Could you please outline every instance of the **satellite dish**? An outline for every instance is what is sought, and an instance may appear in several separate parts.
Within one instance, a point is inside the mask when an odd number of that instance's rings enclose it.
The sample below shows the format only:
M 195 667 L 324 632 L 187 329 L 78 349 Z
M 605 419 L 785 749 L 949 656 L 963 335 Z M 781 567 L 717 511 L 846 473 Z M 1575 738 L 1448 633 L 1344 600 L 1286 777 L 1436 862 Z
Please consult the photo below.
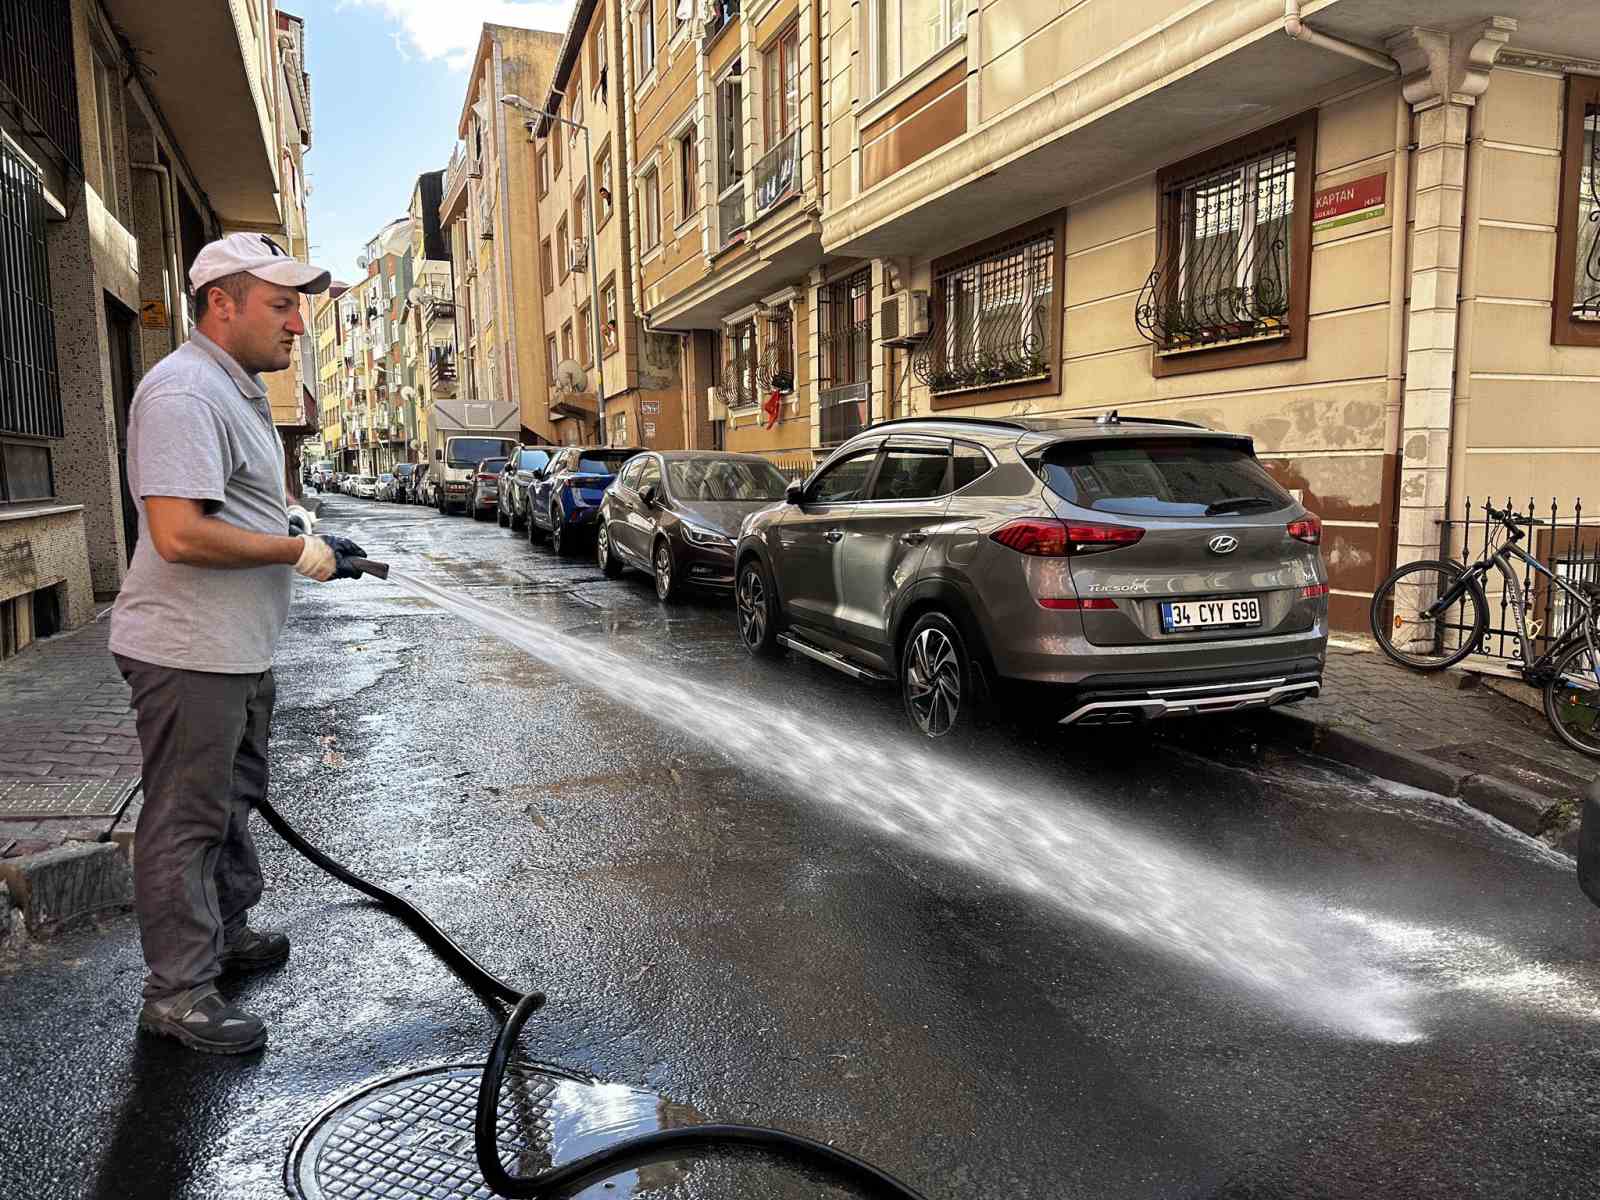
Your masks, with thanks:
M 556 380 L 557 391 L 569 393 L 580 393 L 587 390 L 586 370 L 575 360 L 563 360 L 557 365 Z
M 409 402 L 415 399 L 417 394 L 415 388 L 408 385 L 401 388 L 401 394 L 402 398 Z
M 423 293 L 420 287 L 413 286 L 409 290 L 407 294 L 409 301 L 413 304 L 420 304 L 423 297 Z
M 368 266 L 370 261 L 369 256 L 362 254 L 357 256 L 357 263 L 358 269 L 365 270 Z

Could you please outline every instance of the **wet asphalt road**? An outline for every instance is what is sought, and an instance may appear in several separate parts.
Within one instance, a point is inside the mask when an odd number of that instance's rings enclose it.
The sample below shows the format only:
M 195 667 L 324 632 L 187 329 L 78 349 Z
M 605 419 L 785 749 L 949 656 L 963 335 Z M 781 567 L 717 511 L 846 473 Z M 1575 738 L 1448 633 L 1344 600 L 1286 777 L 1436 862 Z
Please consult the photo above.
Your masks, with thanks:
M 1069 738 L 1006 727 L 988 730 L 968 762 L 1070 818 L 1109 823 L 1149 850 L 1138 879 L 1066 854 L 1061 878 L 1105 868 L 1099 896 L 1122 897 L 1125 911 L 1097 913 L 1053 902 L 1049 877 L 1026 887 L 1005 855 L 957 863 L 934 840 L 907 840 L 828 800 L 827 772 L 803 789 L 543 664 L 391 585 L 301 585 L 279 658 L 273 780 L 279 809 L 332 854 L 418 903 L 502 976 L 544 987 L 551 1000 L 524 1035 L 528 1056 L 663 1096 L 678 1117 L 773 1124 L 850 1148 L 933 1197 L 1590 1197 L 1600 1194 L 1600 925 L 1564 860 L 1456 805 L 1257 745 L 1248 724 Z M 117 916 L 0 963 L 0 1173 L 8 1197 L 280 1197 L 289 1143 L 325 1105 L 374 1079 L 423 1066 L 482 1061 L 497 1020 L 398 924 L 299 859 L 258 822 L 269 889 L 254 921 L 288 929 L 296 950 L 286 967 L 228 988 L 272 1024 L 270 1048 L 243 1060 L 208 1059 L 132 1033 L 141 967 L 132 916 Z M 606 582 L 586 557 L 563 561 L 492 524 L 332 496 L 323 528 L 353 535 L 374 556 L 709 689 L 808 724 L 818 736 L 904 744 L 894 698 L 805 661 L 753 662 L 737 647 L 727 604 L 703 599 L 663 609 L 640 575 Z M 1395 993 L 1350 986 L 1342 1013 L 1247 987 L 1138 910 L 1155 893 L 1214 900 L 1219 890 L 1269 926 L 1280 913 L 1310 914 L 1335 986 L 1348 963 L 1375 965 Z M 816 1180 L 742 1159 L 684 1165 L 583 1194 L 739 1197 L 845 1195 Z M 955 833 L 989 820 L 978 803 L 943 816 Z M 1396 1017 L 1403 1030 L 1366 1029 L 1366 1005 Z

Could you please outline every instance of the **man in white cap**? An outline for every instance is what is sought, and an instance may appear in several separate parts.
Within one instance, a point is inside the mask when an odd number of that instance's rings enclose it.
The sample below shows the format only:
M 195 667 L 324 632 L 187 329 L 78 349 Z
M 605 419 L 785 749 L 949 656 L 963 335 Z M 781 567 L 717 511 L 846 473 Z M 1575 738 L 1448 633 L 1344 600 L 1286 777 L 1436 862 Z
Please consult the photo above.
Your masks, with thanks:
M 290 952 L 286 934 L 251 929 L 246 920 L 264 885 L 247 817 L 268 786 L 268 745 L 274 690 L 271 660 L 287 614 L 294 572 L 316 581 L 360 576 L 349 560 L 364 553 L 350 540 L 309 532 L 314 519 L 299 509 L 291 525 L 284 452 L 259 373 L 286 369 L 304 329 L 299 296 L 328 288 L 329 272 L 293 259 L 265 235 L 236 233 L 204 246 L 190 270 L 197 324 L 188 342 L 157 364 L 140 382 L 128 418 L 127 475 L 139 516 L 137 549 L 112 614 L 110 647 L 131 689 L 143 759 L 143 799 L 134 859 L 135 904 L 147 970 L 139 1026 L 208 1053 L 243 1054 L 266 1044 L 265 1024 L 220 996 L 214 981 L 225 972 L 282 963 Z

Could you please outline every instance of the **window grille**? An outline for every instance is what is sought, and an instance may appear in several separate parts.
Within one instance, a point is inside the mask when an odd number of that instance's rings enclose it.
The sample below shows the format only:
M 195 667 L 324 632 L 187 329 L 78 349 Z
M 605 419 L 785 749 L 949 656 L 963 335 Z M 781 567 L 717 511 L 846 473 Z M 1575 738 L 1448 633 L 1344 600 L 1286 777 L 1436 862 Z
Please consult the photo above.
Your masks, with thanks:
M 870 376 L 871 281 L 869 270 L 862 270 L 846 278 L 832 282 L 819 289 L 818 304 L 821 383 L 827 390 L 866 383 Z
M 758 355 L 754 321 L 744 321 L 731 329 L 726 340 L 729 356 L 727 377 L 729 384 L 728 404 L 730 408 L 750 405 L 756 402 L 756 378 Z
M 767 340 L 757 367 L 756 378 L 762 390 L 792 393 L 795 389 L 794 358 L 794 325 L 792 308 L 785 306 L 772 313 L 767 320 Z
M 68 0 L 35 0 L 25 4 L 0 4 L 0 101 L 30 133 L 41 134 L 63 163 L 76 173 L 82 175 L 81 137 L 70 5 Z
M 46 243 L 46 207 L 41 178 L 0 139 L 0 432 L 43 438 L 62 438 L 64 430 Z
M 1579 175 L 1576 233 L 1577 248 L 1575 278 L 1571 314 L 1574 320 L 1600 321 L 1600 179 L 1600 104 L 1590 103 L 1585 105 Z
M 1296 139 L 1290 138 L 1195 176 L 1169 182 L 1162 195 L 1163 219 L 1161 254 L 1142 292 L 1136 311 L 1136 325 L 1161 353 L 1172 353 L 1250 339 L 1287 337 L 1290 333 L 1292 238 L 1296 185 Z
M 1056 230 L 1047 227 L 1008 244 L 943 263 L 935 272 L 931 296 L 929 335 L 912 360 L 913 371 L 934 395 L 1049 377 L 1055 347 L 1057 248 Z

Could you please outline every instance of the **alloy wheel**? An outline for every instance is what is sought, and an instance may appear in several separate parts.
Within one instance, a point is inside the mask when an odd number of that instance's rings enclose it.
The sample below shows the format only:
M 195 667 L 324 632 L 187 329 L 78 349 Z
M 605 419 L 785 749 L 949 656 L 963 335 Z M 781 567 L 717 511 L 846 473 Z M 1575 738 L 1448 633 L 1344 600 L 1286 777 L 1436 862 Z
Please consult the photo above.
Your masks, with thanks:
M 673 586 L 672 561 L 670 549 L 665 541 L 658 543 L 654 558 L 655 588 L 659 600 L 665 601 L 671 596 Z
M 762 646 L 765 640 L 768 619 L 767 604 L 764 585 L 758 569 L 752 564 L 746 567 L 739 580 L 736 601 L 737 618 L 740 634 L 746 645 L 753 648 Z
M 564 531 L 559 508 L 552 507 L 551 518 L 550 543 L 552 551 L 559 556 L 564 552 Z
M 602 573 L 610 574 L 611 557 L 608 526 L 603 522 L 598 525 L 596 536 L 596 552 L 597 564 Z
M 944 736 L 954 726 L 962 704 L 959 657 L 947 636 L 938 628 L 927 628 L 918 633 L 911 644 L 907 672 L 906 695 L 913 717 L 920 729 L 930 737 Z

